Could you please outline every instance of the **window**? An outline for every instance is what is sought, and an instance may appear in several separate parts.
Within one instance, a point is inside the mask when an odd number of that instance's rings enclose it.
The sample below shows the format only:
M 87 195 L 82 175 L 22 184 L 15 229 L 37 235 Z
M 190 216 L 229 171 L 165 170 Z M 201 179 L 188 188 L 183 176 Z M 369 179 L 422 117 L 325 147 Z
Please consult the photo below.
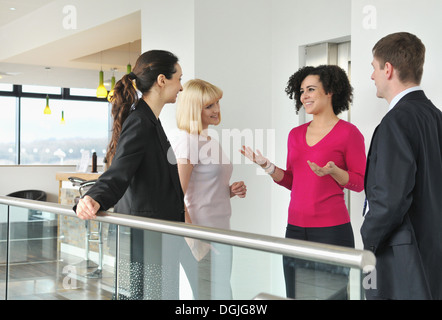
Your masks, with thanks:
M 15 132 L 16 124 L 16 97 L 6 97 L 0 96 L 0 114 L 1 112 L 0 121 L 0 165 L 13 165 L 17 163 L 16 154 L 16 130 Z
M 61 94 L 61 88 L 59 87 L 39 86 L 33 85 L 23 85 L 22 88 L 22 92 L 30 93 L 34 93 L 53 94 Z
M 87 89 L 75 88 L 71 88 L 70 91 L 70 95 L 73 96 L 83 96 L 92 97 L 96 97 L 96 89 Z
M 12 92 L 13 88 L 13 85 L 11 84 L 0 83 L 0 91 L 7 91 Z
M 108 104 L 101 102 L 62 100 L 51 99 L 49 103 L 51 110 L 51 115 L 42 114 L 45 104 L 43 99 L 29 98 L 23 98 L 21 105 L 21 145 L 20 149 L 21 159 L 21 164 L 62 164 L 70 165 L 78 163 L 82 155 L 81 150 L 88 150 L 97 153 L 98 163 L 102 163 L 106 150 L 108 138 Z M 61 125 L 62 110 L 65 122 Z
M 82 151 L 96 152 L 98 165 L 102 163 L 105 155 L 109 137 L 109 105 L 107 100 L 86 96 L 71 96 L 70 89 L 49 87 L 29 86 L 15 86 L 10 92 L 0 91 L 0 109 L 2 113 L 0 120 L 0 165 L 12 165 L 16 164 L 33 165 L 77 165 L 81 159 Z M 51 110 L 51 115 L 44 114 L 47 93 L 49 96 L 49 106 Z M 61 123 L 63 113 L 64 124 Z M 18 122 L 15 115 L 19 114 Z

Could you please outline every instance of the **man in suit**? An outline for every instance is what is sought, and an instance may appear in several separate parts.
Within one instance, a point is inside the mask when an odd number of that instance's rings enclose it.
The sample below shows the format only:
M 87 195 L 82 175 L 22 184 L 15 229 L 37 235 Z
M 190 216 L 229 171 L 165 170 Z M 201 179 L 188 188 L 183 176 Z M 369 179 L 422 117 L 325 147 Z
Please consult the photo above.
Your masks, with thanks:
M 425 45 L 414 35 L 402 32 L 389 35 L 379 40 L 373 49 L 373 64 L 374 71 L 371 78 L 375 83 L 378 98 L 385 98 L 390 105 L 390 109 L 374 132 L 367 160 L 365 179 L 365 190 L 369 208 L 361 229 L 361 233 L 365 249 L 373 251 L 376 256 L 376 278 L 366 290 L 367 299 L 442 299 L 442 112 L 431 103 L 419 86 L 422 78 L 425 53 Z

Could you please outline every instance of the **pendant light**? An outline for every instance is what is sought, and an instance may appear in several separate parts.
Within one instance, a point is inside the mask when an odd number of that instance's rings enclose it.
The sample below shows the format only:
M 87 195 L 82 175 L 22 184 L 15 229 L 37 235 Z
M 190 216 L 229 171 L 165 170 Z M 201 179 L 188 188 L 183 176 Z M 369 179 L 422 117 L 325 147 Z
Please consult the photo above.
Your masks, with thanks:
M 51 110 L 49 106 L 49 97 L 47 93 L 46 100 L 46 105 L 44 109 L 44 113 L 45 115 L 49 115 L 51 114 Z M 46 72 L 46 76 L 48 79 L 48 72 L 52 69 L 49 67 L 45 67 Z
M 64 111 L 62 111 L 61 115 L 61 119 L 60 124 L 63 125 L 65 124 L 64 113 Z
M 107 90 L 104 85 L 104 74 L 101 68 L 101 70 L 99 73 L 99 85 L 97 88 L 96 94 L 97 98 L 106 98 L 108 93 Z M 102 57 L 102 52 L 101 54 L 101 59 Z
M 47 94 L 46 99 L 46 107 L 44 109 L 44 113 L 45 115 L 49 115 L 51 114 L 51 110 L 49 106 L 49 97 Z
M 130 46 L 130 41 L 128 44 L 128 57 L 129 61 L 127 65 L 127 72 L 125 73 L 129 74 L 132 70 L 131 69 L 130 59 L 131 55 Z
M 111 90 L 110 90 L 108 95 L 107 98 L 109 102 L 111 102 L 113 97 L 115 84 L 115 76 L 113 75 L 111 79 Z
M 104 75 L 104 74 L 102 70 L 99 73 L 99 87 L 98 85 L 97 90 L 96 94 L 97 98 L 106 98 L 108 93 L 107 90 L 104 85 L 104 79 L 103 81 Z

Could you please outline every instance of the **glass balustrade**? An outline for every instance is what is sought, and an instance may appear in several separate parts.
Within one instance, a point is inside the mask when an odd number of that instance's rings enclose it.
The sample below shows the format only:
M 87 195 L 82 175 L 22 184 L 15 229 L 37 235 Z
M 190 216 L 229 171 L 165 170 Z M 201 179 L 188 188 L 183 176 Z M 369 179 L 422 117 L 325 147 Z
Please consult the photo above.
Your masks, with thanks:
M 360 267 L 350 266 L 352 262 L 339 264 L 333 261 L 333 250 L 319 246 L 314 247 L 312 259 L 302 255 L 283 253 L 276 250 L 260 249 L 261 243 L 281 242 L 281 248 L 299 247 L 307 251 L 308 244 L 292 240 L 269 237 L 251 237 L 251 234 L 207 228 L 196 229 L 192 226 L 175 223 L 169 231 L 148 230 L 144 224 L 137 227 L 137 217 L 132 217 L 130 223 L 126 223 L 125 215 L 106 216 L 96 221 L 83 221 L 71 215 L 63 214 L 68 210 L 59 205 L 53 205 L 48 212 L 30 208 L 35 201 L 24 202 L 29 208 L 3 204 L 6 197 L 0 197 L 0 299 L 17 300 L 67 300 L 110 300 L 114 299 L 205 300 L 298 299 L 312 300 L 321 299 L 363 299 L 362 288 L 363 274 Z M 287 298 L 284 267 L 295 268 L 294 277 L 288 285 L 292 294 Z M 314 250 L 330 252 L 330 263 L 315 259 Z M 343 249 L 344 255 L 352 256 L 348 249 Z M 195 237 L 195 230 L 203 234 L 200 238 Z M 229 239 L 225 242 L 213 240 L 214 235 L 218 239 Z

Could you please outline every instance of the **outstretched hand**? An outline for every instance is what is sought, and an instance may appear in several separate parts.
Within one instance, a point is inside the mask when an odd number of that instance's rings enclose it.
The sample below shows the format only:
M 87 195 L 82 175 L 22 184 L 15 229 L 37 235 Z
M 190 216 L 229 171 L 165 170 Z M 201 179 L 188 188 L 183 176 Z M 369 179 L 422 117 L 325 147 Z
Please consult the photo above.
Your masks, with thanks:
M 256 153 L 249 147 L 242 146 L 242 149 L 239 150 L 243 155 L 253 162 L 261 166 L 263 166 L 268 163 L 268 159 L 263 156 L 259 150 L 256 150 Z
M 324 167 L 320 167 L 320 166 L 313 162 L 307 161 L 312 171 L 317 175 L 321 177 L 334 173 L 335 169 L 337 168 L 334 162 L 333 161 L 329 161 Z

